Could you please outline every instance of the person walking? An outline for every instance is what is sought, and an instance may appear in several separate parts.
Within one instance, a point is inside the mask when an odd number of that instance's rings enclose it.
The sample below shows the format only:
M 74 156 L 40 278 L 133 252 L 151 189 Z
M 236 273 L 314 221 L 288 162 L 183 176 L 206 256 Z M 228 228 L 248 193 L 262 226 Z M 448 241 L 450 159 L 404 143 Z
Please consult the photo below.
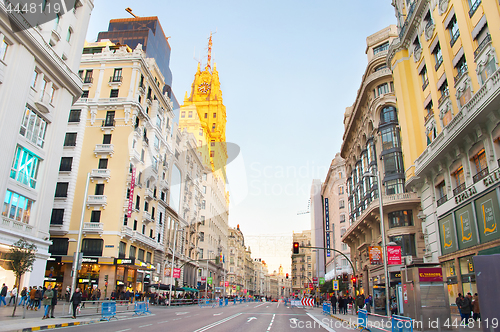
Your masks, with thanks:
M 343 307 L 344 314 L 348 314 L 348 306 L 350 303 L 352 299 L 351 297 L 344 296 L 343 303 L 343 305 L 344 309 Z
M 45 319 L 49 318 L 48 313 L 49 315 L 49 310 L 52 304 L 52 301 L 54 294 L 52 290 L 51 285 L 49 284 L 44 292 L 43 296 L 44 314 L 43 318 L 41 319 Z
M 50 310 L 50 314 L 51 312 L 50 318 L 55 318 L 54 316 L 55 306 L 57 305 L 58 293 L 58 286 L 56 285 L 53 290 L 53 295 Z
M 331 297 L 331 304 L 332 310 L 332 314 L 336 314 L 337 300 L 337 298 L 335 294 Z
M 341 296 L 339 296 L 338 300 L 339 310 L 339 314 L 343 314 L 344 313 L 345 315 L 344 308 L 344 298 Z
M 2 305 L 2 301 L 3 303 L 4 307 L 5 306 L 7 305 L 5 299 L 7 295 L 8 288 L 4 282 L 0 291 L 0 308 Z
M 16 286 L 15 284 L 10 292 L 10 298 L 8 304 L 9 307 L 11 303 L 12 302 L 16 305 L 17 296 L 18 294 L 18 290 Z
M 33 310 L 35 306 L 35 297 L 37 289 L 35 289 L 37 288 L 32 286 L 29 293 L 30 302 L 28 307 L 32 309 L 30 310 Z
M 479 294 L 475 293 L 473 299 L 472 305 L 473 313 L 473 318 L 475 321 L 479 321 L 480 319 L 480 311 L 478 295 Z
M 365 307 L 368 313 L 372 312 L 371 311 L 371 306 L 372 296 L 369 294 L 367 298 L 365 298 Z
M 20 294 L 21 296 L 21 300 L 19 304 L 20 307 L 22 304 L 23 308 L 24 306 L 27 302 L 27 298 L 28 292 L 26 285 L 22 290 Z
M 458 293 L 458 295 L 455 301 L 455 303 L 457 306 L 459 313 L 461 317 L 461 319 L 463 319 L 462 312 L 461 313 L 462 298 L 462 294 L 460 293 Z
M 461 321 L 463 321 L 468 322 L 468 321 L 470 317 L 471 307 L 471 303 L 468 297 L 469 296 L 461 296 L 461 300 L 460 302 L 461 306 L 460 307 L 461 317 Z
M 72 303 L 73 309 L 73 314 L 72 318 L 75 319 L 76 319 L 76 311 L 78 307 L 82 301 L 82 295 L 80 291 L 80 288 L 76 288 L 76 289 L 72 296 L 71 295 L 70 303 Z

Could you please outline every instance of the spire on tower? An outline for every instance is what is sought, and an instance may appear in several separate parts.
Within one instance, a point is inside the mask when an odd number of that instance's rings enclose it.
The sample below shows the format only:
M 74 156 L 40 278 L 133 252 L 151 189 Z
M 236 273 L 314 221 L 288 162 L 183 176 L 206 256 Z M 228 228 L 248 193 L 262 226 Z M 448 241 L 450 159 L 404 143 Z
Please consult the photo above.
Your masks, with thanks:
M 208 46 L 208 51 L 207 64 L 205 69 L 211 69 L 211 60 L 212 42 L 212 31 L 210 34 Z

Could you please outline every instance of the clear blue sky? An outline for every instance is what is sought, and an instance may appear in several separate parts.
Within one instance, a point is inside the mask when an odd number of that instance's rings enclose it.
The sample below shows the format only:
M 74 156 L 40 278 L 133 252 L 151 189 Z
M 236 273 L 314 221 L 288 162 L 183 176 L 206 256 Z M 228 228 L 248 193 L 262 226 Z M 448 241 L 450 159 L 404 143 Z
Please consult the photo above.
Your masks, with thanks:
M 324 179 L 331 160 L 340 149 L 344 129 L 343 118 L 345 108 L 353 104 L 366 66 L 366 37 L 396 22 L 390 0 L 358 0 L 342 1 L 324 0 L 302 1 L 200 1 L 196 0 L 182 1 L 158 0 L 129 1 L 107 0 L 96 1 L 86 40 L 95 41 L 98 32 L 107 30 L 109 19 L 131 17 L 124 9 L 129 6 L 137 16 L 158 16 L 172 49 L 170 64 L 173 75 L 173 89 L 180 103 L 193 81 L 197 63 L 193 56 L 205 62 L 209 31 L 214 31 L 212 59 L 217 63 L 227 115 L 227 140 L 240 146 L 244 164 L 248 194 L 233 199 L 229 222 L 232 227 L 238 224 L 246 235 L 271 234 L 289 235 L 310 228 L 309 214 L 297 216 L 297 212 L 307 208 L 312 178 Z M 291 247 L 287 248 L 283 261 L 289 265 Z M 245 180 L 240 175 L 233 183 Z

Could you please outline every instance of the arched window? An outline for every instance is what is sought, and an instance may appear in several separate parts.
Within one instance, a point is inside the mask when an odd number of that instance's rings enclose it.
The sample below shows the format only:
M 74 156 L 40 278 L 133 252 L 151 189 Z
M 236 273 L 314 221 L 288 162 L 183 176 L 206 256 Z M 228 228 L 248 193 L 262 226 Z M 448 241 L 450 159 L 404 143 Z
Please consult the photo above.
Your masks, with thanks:
M 392 106 L 386 106 L 388 107 L 384 107 L 381 113 L 381 124 L 391 122 L 397 122 L 397 117 L 396 108 Z

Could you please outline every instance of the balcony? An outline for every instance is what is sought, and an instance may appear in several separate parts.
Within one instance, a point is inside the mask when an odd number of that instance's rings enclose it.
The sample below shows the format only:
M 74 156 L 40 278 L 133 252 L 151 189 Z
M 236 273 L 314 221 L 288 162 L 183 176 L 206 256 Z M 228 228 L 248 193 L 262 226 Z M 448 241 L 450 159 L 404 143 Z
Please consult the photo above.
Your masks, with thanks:
M 480 181 L 482 179 L 488 175 L 489 171 L 488 166 L 480 171 L 475 175 L 473 177 L 473 182 L 476 183 Z
M 443 204 L 447 201 L 447 195 L 444 195 L 444 196 L 438 199 L 437 201 L 437 205 L 438 207 Z
M 453 46 L 458 39 L 459 35 L 460 37 L 460 32 L 458 29 L 453 36 L 450 41 L 450 47 L 454 47 Z
M 454 78 L 454 84 L 456 85 L 468 71 L 468 69 L 467 65 L 465 65 L 458 69 L 458 73 Z
M 488 34 L 487 35 L 483 40 L 478 46 L 474 52 L 474 60 L 475 62 L 477 58 L 482 52 L 486 47 L 487 45 L 491 43 L 491 36 L 492 35 Z
M 108 169 L 93 169 L 91 172 L 90 177 L 93 182 L 95 178 L 96 179 L 106 179 L 107 182 L 109 182 L 110 174 L 110 170 Z
M 30 225 L 24 223 L 10 218 L 4 217 L 2 217 L 2 221 L 1 226 L 2 228 L 6 228 L 13 231 L 19 232 L 21 233 L 35 236 L 35 234 L 34 227 Z
M 85 233 L 97 233 L 101 234 L 103 231 L 103 225 L 105 224 L 98 222 L 85 222 L 83 225 L 83 229 L 81 230 Z
M 141 83 L 138 88 L 138 90 L 140 94 L 140 95 L 144 95 L 146 90 L 145 89 L 145 85 L 142 83 Z
M 112 87 L 115 86 L 121 86 L 123 79 L 123 77 L 121 76 L 110 76 L 109 80 L 108 85 Z
M 434 117 L 434 111 L 432 110 L 430 110 L 424 118 L 424 122 L 426 123 L 431 119 Z
M 150 213 L 147 211 L 143 211 L 143 220 L 147 222 L 154 222 L 154 219 L 152 217 L 151 213 Z
M 442 92 L 441 96 L 438 101 L 438 107 L 441 107 L 442 103 L 443 105 L 446 99 L 447 100 L 449 97 L 449 90 L 447 89 Z
M 461 184 L 457 187 L 454 189 L 453 190 L 453 195 L 455 196 L 457 195 L 466 189 L 466 185 L 467 184 L 463 183 Z
M 422 88 L 423 92 L 429 84 L 429 81 L 427 80 L 423 83 Z
M 99 155 L 109 155 L 111 158 L 114 152 L 114 145 L 112 144 L 96 144 L 94 151 L 96 157 Z
M 42 91 L 40 94 L 39 99 L 35 101 L 35 104 L 38 110 L 43 113 L 49 113 L 54 108 L 51 104 L 51 97 L 48 92 L 46 92 Z
M 88 209 L 90 206 L 99 206 L 106 207 L 107 203 L 107 196 L 103 195 L 88 195 L 87 200 L 87 205 Z
M 109 119 L 105 120 L 102 120 L 101 129 L 103 130 L 105 129 L 109 129 L 113 130 L 114 129 L 116 124 L 116 120 L 114 119 L 107 120 Z
M 168 188 L 169 184 L 168 186 L 168 181 L 164 179 L 160 180 L 159 186 L 161 189 L 166 188 Z
M 443 62 L 443 58 L 442 57 L 438 59 L 435 65 L 435 71 L 437 71 Z
M 145 193 L 146 198 L 145 196 L 145 198 L 149 200 L 155 199 L 153 190 L 150 188 L 146 188 Z

